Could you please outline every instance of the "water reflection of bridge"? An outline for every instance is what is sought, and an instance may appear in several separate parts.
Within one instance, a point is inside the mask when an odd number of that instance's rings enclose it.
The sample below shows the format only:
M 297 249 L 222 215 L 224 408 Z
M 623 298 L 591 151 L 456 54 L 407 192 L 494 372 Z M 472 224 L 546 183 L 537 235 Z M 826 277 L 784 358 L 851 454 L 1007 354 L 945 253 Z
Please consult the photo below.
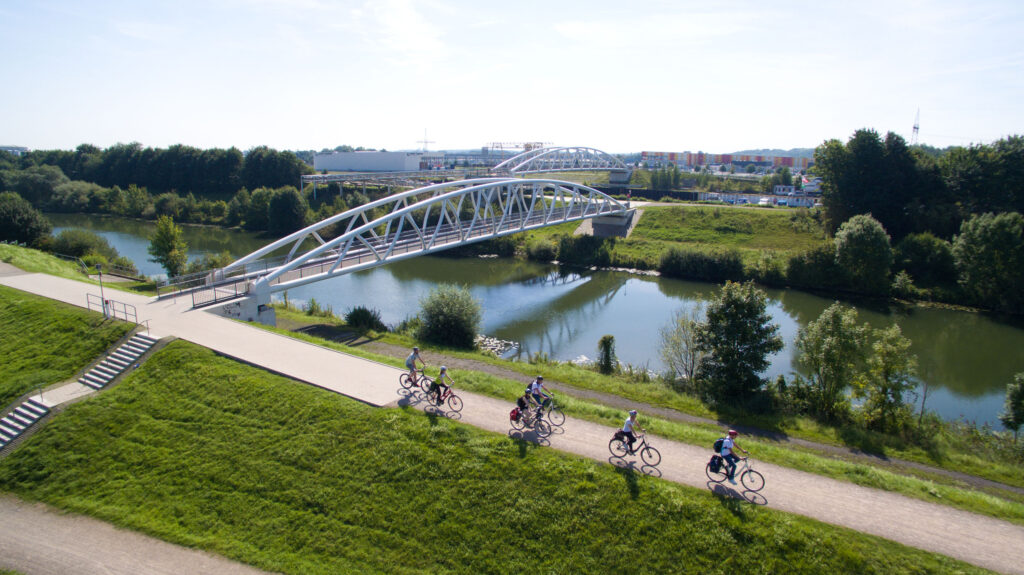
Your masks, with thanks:
M 512 332 L 533 334 L 539 337 L 539 343 L 531 343 L 529 338 L 521 336 L 513 338 L 520 342 L 520 347 L 508 357 L 527 359 L 537 351 L 551 355 L 578 337 L 580 330 L 578 326 L 583 325 L 592 317 L 598 314 L 612 301 L 630 278 L 626 273 L 607 273 L 589 274 L 576 272 L 564 274 L 565 278 L 551 277 L 563 274 L 551 274 L 523 282 L 534 286 L 538 282 L 544 285 L 558 286 L 571 285 L 572 289 L 502 325 L 496 326 L 490 330 L 496 337 L 505 337 L 504 332 Z

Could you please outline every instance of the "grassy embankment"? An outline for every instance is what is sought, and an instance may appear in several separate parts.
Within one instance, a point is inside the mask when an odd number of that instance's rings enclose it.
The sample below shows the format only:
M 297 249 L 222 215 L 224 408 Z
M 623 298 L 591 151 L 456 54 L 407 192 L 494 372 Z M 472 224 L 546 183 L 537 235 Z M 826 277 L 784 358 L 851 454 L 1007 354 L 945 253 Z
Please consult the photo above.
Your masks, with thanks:
M 0 286 L 0 355 L 0 406 L 5 406 L 27 392 L 69 379 L 132 329 L 132 324 L 114 320 L 104 320 L 101 314 Z
M 744 445 L 751 449 L 756 459 L 858 484 L 1024 524 L 1024 497 L 1008 494 L 998 497 L 972 489 L 948 477 L 909 470 L 895 471 L 890 466 L 872 465 L 859 461 L 838 459 L 813 450 L 766 440 L 745 438 Z M 576 387 L 618 395 L 636 401 L 706 417 L 718 416 L 693 398 L 675 393 L 659 383 L 629 383 L 622 377 L 606 376 L 568 364 L 546 364 L 541 367 L 525 363 L 504 361 L 477 353 L 433 349 L 420 343 L 427 357 L 438 353 L 485 362 L 523 374 L 524 379 L 515 381 L 479 372 L 460 370 L 455 375 L 458 388 L 507 400 L 511 403 L 522 393 L 523 382 L 541 369 L 549 380 L 567 383 Z M 721 433 L 721 426 L 714 424 L 690 424 L 643 415 L 644 426 L 654 435 L 691 444 L 710 446 Z M 982 462 L 965 450 L 942 460 L 946 467 L 966 466 L 965 473 L 983 468 L 989 471 L 992 479 L 1014 485 L 1022 486 L 1021 465 Z M 558 399 L 568 415 L 611 426 L 621 424 L 622 409 L 580 400 L 561 394 Z M 310 335 L 261 326 L 296 338 L 395 366 L 401 366 L 403 359 L 383 356 Z M 837 445 L 843 445 L 834 434 L 840 432 L 800 419 L 789 425 L 797 431 L 793 435 Z M 277 309 L 282 320 L 297 325 L 302 319 L 298 313 Z M 381 340 L 409 347 L 412 341 L 387 333 Z M 923 455 L 912 451 L 886 450 L 888 457 Z
M 752 266 L 766 256 L 787 257 L 814 247 L 824 242 L 824 233 L 819 225 L 806 210 L 767 210 L 714 206 L 652 206 L 645 208 L 630 237 L 615 239 L 611 251 L 612 265 L 656 269 L 663 253 L 674 247 L 703 252 L 710 252 L 736 249 L 741 256 L 745 266 Z M 528 232 L 524 241 L 546 239 L 557 243 L 559 237 L 571 235 L 579 224 L 571 223 Z
M 11 264 L 30 273 L 42 273 L 97 285 L 99 280 L 93 279 L 81 272 L 80 266 L 73 262 L 59 258 L 48 253 L 30 248 L 19 247 L 10 245 L 0 244 L 0 261 Z M 144 294 L 155 295 L 155 286 L 152 282 L 120 281 L 113 282 L 108 279 L 104 283 L 104 287 L 112 287 Z
M 571 573 L 641 571 L 648 572 L 927 573 L 982 572 L 968 565 L 866 535 L 714 495 L 551 450 L 409 409 L 378 409 L 223 358 L 180 340 L 159 352 L 118 386 L 68 408 L 0 464 L 0 487 L 25 498 L 39 500 L 178 543 L 205 549 L 269 570 L 291 573 L 493 573 L 514 570 Z

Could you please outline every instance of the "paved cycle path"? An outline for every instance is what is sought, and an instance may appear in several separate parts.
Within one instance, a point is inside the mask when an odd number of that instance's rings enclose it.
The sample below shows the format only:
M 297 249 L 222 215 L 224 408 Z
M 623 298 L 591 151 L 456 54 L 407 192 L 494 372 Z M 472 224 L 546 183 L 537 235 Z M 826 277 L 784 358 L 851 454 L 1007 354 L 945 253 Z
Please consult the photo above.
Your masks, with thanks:
M 631 456 L 624 460 L 612 458 L 606 447 L 615 429 L 569 417 L 561 430 L 542 442 L 564 452 L 633 468 L 638 472 L 744 499 L 754 502 L 942 554 L 997 571 L 1024 575 L 1024 562 L 1019 561 L 1019 547 L 1024 541 L 1024 528 L 1008 522 L 778 466 L 755 463 L 756 468 L 764 474 L 767 485 L 759 494 L 743 493 L 740 486 L 709 484 L 703 470 L 711 451 L 705 446 L 694 446 L 652 437 L 651 442 L 664 456 L 657 468 L 644 468 L 638 458 Z M 106 297 L 137 306 L 140 320 L 149 318 L 151 330 L 162 335 L 174 335 L 259 366 L 378 406 L 406 403 L 423 408 L 415 395 L 410 396 L 396 385 L 400 369 L 308 344 L 206 312 L 189 309 L 190 298 L 162 301 L 108 289 Z M 0 274 L 2 284 L 84 307 L 87 292 L 98 293 L 96 286 L 43 274 Z M 452 419 L 498 433 L 509 433 L 508 414 L 511 403 L 459 390 L 466 407 Z

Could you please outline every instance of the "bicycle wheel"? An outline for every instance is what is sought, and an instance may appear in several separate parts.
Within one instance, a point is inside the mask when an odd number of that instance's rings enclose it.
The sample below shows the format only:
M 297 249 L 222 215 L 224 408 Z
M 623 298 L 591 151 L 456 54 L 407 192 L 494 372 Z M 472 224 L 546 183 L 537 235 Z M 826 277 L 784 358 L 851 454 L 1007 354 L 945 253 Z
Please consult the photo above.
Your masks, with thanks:
M 548 437 L 551 433 L 551 425 L 546 421 L 542 419 L 539 419 L 534 422 L 533 427 L 534 430 L 538 436 L 538 437 L 543 438 Z
M 547 412 L 546 416 L 548 420 L 552 425 L 560 427 L 564 424 L 565 420 L 565 415 L 559 407 L 553 407 Z
M 641 459 L 648 465 L 657 467 L 661 460 L 661 454 L 654 447 L 646 446 L 640 450 Z
M 628 454 L 628 448 L 627 444 L 623 439 L 613 438 L 609 443 L 609 450 L 613 456 L 622 458 Z
M 449 395 L 447 401 L 448 405 L 452 411 L 459 412 L 463 408 L 463 403 L 460 397 L 453 393 Z
M 745 470 L 740 478 L 743 485 L 747 490 L 755 492 L 760 491 L 765 485 L 765 481 L 762 475 L 758 472 L 752 469 Z
M 420 388 L 422 394 L 425 399 L 430 399 L 435 396 L 429 392 L 434 381 L 423 375 L 419 380 L 418 384 Z
M 399 382 L 402 387 L 406 389 L 410 389 L 413 385 L 412 381 L 408 373 L 404 373 L 399 376 Z
M 726 467 L 724 462 L 719 464 L 718 471 L 713 471 L 710 462 L 706 466 L 706 475 L 712 482 L 721 483 L 727 479 Z

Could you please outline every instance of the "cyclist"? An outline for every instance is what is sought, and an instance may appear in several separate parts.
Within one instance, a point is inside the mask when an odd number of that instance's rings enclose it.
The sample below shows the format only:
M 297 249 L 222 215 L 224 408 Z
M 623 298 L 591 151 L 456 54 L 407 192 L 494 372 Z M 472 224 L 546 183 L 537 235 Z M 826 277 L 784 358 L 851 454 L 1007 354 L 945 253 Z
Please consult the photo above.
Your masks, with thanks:
M 527 387 L 524 392 L 522 396 L 518 397 L 516 401 L 516 404 L 519 409 L 520 413 L 520 418 L 524 418 L 527 417 L 527 411 L 530 407 L 531 403 L 531 396 L 529 387 Z
M 415 384 L 418 379 L 416 369 L 416 361 L 420 362 L 422 369 L 427 366 L 420 356 L 418 347 L 413 347 L 412 352 L 406 359 L 405 364 L 409 370 L 409 379 Z
M 730 429 L 726 438 L 724 439 L 720 453 L 728 467 L 727 473 L 729 482 L 736 485 L 734 477 L 735 471 L 740 458 L 732 452 L 734 448 L 744 452 L 745 454 L 749 454 L 749 452 L 736 445 L 736 438 L 739 434 L 735 429 Z
M 443 393 L 448 390 L 451 384 L 454 384 L 454 380 L 448 375 L 447 367 L 442 365 L 438 377 L 433 382 L 430 389 L 428 390 L 428 394 L 436 394 L 436 402 L 438 406 L 443 405 L 442 397 Z M 449 382 L 449 386 L 444 384 L 445 378 Z
M 629 415 L 625 421 L 621 431 L 628 441 L 628 450 L 630 454 L 634 454 L 633 445 L 637 439 L 634 432 L 634 428 L 637 417 L 637 412 L 635 409 L 629 411 Z
M 542 414 L 543 407 L 551 400 L 551 396 L 544 390 L 544 379 L 542 375 L 538 375 L 534 381 L 530 383 L 527 389 L 537 406 L 537 417 L 540 418 Z

